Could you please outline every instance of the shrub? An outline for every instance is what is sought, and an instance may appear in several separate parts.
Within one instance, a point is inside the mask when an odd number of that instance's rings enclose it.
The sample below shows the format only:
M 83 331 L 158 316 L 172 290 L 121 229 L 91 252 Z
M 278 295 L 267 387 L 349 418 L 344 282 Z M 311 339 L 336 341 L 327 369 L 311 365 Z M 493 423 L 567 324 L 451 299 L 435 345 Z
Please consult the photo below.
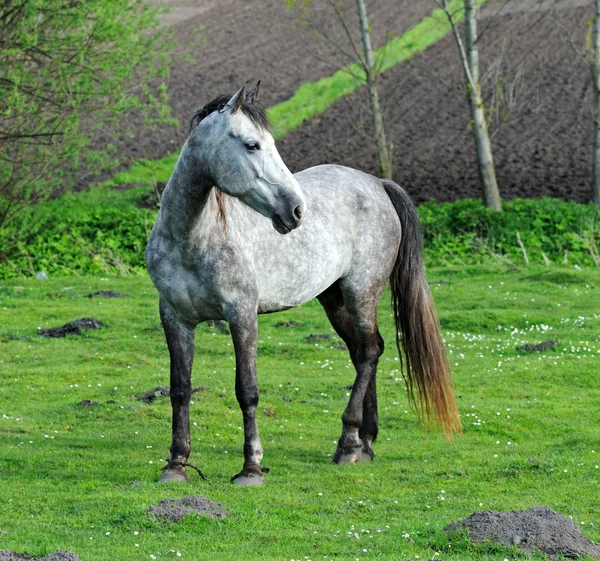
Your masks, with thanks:
M 145 246 L 155 218 L 156 212 L 136 207 L 129 196 L 119 204 L 118 193 L 98 202 L 96 190 L 76 195 L 67 195 L 34 208 L 29 208 L 0 232 L 0 279 L 23 275 L 32 275 L 41 270 L 51 275 L 96 274 L 125 275 L 145 270 L 144 255 Z
M 480 201 L 467 199 L 451 203 L 428 202 L 418 207 L 424 235 L 425 251 L 428 262 L 435 264 L 479 263 L 488 261 L 524 263 L 526 257 L 533 262 L 543 263 L 547 260 L 556 263 L 566 262 L 583 265 L 600 265 L 597 249 L 600 241 L 595 225 L 600 219 L 600 212 L 594 204 L 583 205 L 552 198 L 535 199 L 517 199 L 504 203 L 503 212 L 498 213 L 485 208 Z
M 144 249 L 157 212 L 136 206 L 148 196 L 148 188 L 138 188 L 122 193 L 101 186 L 85 192 L 65 196 L 26 210 L 0 233 L 0 279 L 33 274 L 41 270 L 53 275 L 96 274 L 125 275 L 145 271 Z M 597 250 L 600 240 L 594 224 L 600 219 L 600 212 L 593 204 L 583 205 L 550 198 L 535 200 L 515 200 L 505 203 L 503 212 L 497 213 L 485 208 L 481 201 L 467 200 L 441 204 L 430 202 L 418 207 L 424 237 L 426 264 L 431 265 L 524 264 L 524 254 L 517 240 L 517 232 L 529 260 L 533 263 L 543 263 L 545 255 L 548 263 L 561 264 L 566 260 L 570 264 L 600 266 Z

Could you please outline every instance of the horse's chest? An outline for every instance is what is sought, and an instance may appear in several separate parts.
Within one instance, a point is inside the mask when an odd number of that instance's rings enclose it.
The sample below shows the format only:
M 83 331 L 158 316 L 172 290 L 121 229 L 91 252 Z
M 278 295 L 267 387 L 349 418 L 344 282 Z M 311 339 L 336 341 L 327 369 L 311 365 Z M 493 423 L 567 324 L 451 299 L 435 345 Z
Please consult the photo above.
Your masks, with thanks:
M 148 258 L 148 267 L 152 280 L 160 294 L 183 321 L 193 324 L 209 319 L 221 319 L 222 313 L 222 307 L 218 295 L 218 281 L 215 276 L 209 262 L 205 262 L 200 255 L 196 255 L 192 263 L 178 247 L 172 247 L 167 251 L 158 251 L 155 259 Z

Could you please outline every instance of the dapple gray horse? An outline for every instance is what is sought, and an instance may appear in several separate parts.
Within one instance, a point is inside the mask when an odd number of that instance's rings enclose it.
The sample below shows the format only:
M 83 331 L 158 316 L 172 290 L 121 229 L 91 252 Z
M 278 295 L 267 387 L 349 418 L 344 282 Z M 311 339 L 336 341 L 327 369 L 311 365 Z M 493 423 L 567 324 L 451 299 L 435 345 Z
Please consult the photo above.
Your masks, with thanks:
M 239 485 L 263 485 L 261 462 L 263 451 L 255 418 L 259 396 L 256 371 L 258 328 L 257 315 L 292 308 L 317 297 L 332 325 L 347 346 L 357 373 L 349 401 L 342 417 L 343 427 L 333 462 L 352 462 L 372 459 L 378 426 L 375 372 L 384 346 L 377 324 L 377 305 L 389 279 L 399 348 L 404 349 L 404 372 L 410 400 L 420 417 L 434 418 L 448 436 L 461 431 L 451 378 L 432 298 L 425 276 L 418 218 L 408 196 L 398 185 L 346 167 L 334 165 L 317 166 L 293 175 L 283 162 L 268 131 L 265 112 L 256 102 L 258 86 L 247 95 L 242 87 L 233 97 L 221 96 L 197 112 L 190 124 L 190 133 L 163 194 L 161 207 L 148 244 L 146 256 L 149 273 L 160 294 L 160 314 L 170 354 L 170 396 L 173 414 L 171 454 L 160 481 L 186 481 L 190 444 L 189 410 L 195 327 L 204 320 L 228 320 L 236 357 L 236 393 L 244 423 L 244 469 L 233 478 Z

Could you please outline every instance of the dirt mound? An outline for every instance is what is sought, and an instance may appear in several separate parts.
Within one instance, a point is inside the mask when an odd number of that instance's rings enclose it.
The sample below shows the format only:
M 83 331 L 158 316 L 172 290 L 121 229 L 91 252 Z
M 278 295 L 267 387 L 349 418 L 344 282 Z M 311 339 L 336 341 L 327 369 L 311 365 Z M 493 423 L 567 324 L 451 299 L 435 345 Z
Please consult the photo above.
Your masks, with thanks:
M 137 398 L 139 400 L 145 403 L 150 403 L 154 402 L 157 398 L 166 397 L 170 396 L 170 388 L 163 386 L 158 386 L 153 390 L 149 391 L 142 395 Z
M 302 323 L 300 323 L 293 320 L 289 320 L 291 321 L 285 321 L 277 322 L 274 326 L 275 328 L 294 327 L 299 327 L 305 325 Z
M 0 550 L 0 561 L 77 561 L 82 561 L 78 556 L 71 552 L 65 551 L 58 551 L 41 558 L 36 558 L 6 550 Z
M 310 334 L 310 335 L 306 337 L 306 341 L 310 343 L 311 342 L 327 340 L 331 340 L 333 338 L 331 335 L 327 334 Z
M 501 512 L 491 511 L 476 512 L 462 521 L 452 523 L 444 529 L 450 534 L 468 530 L 471 543 L 494 542 L 509 548 L 516 546 L 530 554 L 537 550 L 554 560 L 561 556 L 572 558 L 583 556 L 600 559 L 600 547 L 582 534 L 578 524 L 549 508 L 541 506 L 522 511 Z
M 62 326 L 48 329 L 39 329 L 38 334 L 47 338 L 64 338 L 68 334 L 73 334 L 80 335 L 82 330 L 95 329 L 100 329 L 103 325 L 103 323 L 93 318 L 82 318 L 71 322 L 67 323 Z
M 554 340 L 545 341 L 537 344 L 527 344 L 520 346 L 516 347 L 516 351 L 531 352 L 542 352 L 551 349 L 560 345 L 560 341 Z
M 188 496 L 181 499 L 167 499 L 149 507 L 149 512 L 158 520 L 162 522 L 177 522 L 189 514 L 194 513 L 210 518 L 225 518 L 229 516 L 220 503 L 211 500 L 200 496 Z
M 98 405 L 97 401 L 86 399 L 77 403 L 78 406 L 83 407 L 93 407 Z
M 226 322 L 219 320 L 209 320 L 204 323 L 206 327 L 219 329 L 218 330 L 219 332 L 224 335 L 229 335 L 230 333 L 229 329 Z
M 110 298 L 126 298 L 127 295 L 110 290 L 100 290 L 93 293 L 86 295 L 85 297 L 90 299 L 95 297 Z

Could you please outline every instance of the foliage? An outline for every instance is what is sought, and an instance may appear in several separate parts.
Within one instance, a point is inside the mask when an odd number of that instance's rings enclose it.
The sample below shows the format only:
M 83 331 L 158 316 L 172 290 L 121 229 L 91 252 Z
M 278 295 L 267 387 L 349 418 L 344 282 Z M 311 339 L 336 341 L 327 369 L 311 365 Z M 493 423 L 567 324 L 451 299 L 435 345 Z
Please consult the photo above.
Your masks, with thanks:
M 598 257 L 600 212 L 593 204 L 584 205 L 551 198 L 535 199 L 517 199 L 504 203 L 504 213 L 498 213 L 486 208 L 480 201 L 466 200 L 443 204 L 432 202 L 421 205 L 418 210 L 424 234 L 425 252 L 429 262 L 433 264 L 449 264 L 495 262 L 502 263 L 523 264 L 525 260 L 524 251 L 529 261 L 541 264 L 547 260 L 555 264 L 600 265 Z M 523 248 L 518 244 L 517 233 L 520 238 Z
M 148 188 L 138 187 L 121 193 L 104 186 L 46 202 L 34 208 L 25 209 L 20 216 L 0 232 L 0 278 L 34 274 L 42 269 L 50 275 L 109 274 L 127 275 L 145 270 L 144 249 L 157 211 L 138 207 L 139 203 L 151 200 Z M 600 266 L 600 236 L 597 225 L 600 221 L 600 211 L 592 204 L 585 205 L 548 198 L 534 200 L 517 199 L 505 203 L 505 213 L 496 213 L 485 208 L 480 201 L 466 200 L 443 204 L 431 202 L 418 206 L 424 238 L 427 265 L 524 264 L 523 250 L 516 239 L 518 234 L 528 259 L 533 264 L 565 264 L 589 266 Z M 151 181 L 161 169 L 139 163 L 139 176 Z M 124 173 L 120 179 L 135 179 Z
M 600 349 L 600 271 L 475 269 L 466 274 L 453 267 L 429 271 L 451 362 L 465 433 L 453 443 L 422 429 L 408 409 L 404 385 L 399 374 L 388 296 L 382 300 L 379 316 L 386 349 L 378 368 L 380 430 L 374 463 L 336 466 L 329 463 L 341 430 L 341 417 L 354 376 L 351 363 L 317 301 L 284 313 L 261 316 L 258 367 L 261 391 L 258 413 L 266 466 L 271 467 L 264 489 L 237 488 L 228 481 L 242 466 L 242 418 L 235 396 L 231 338 L 206 325 L 197 329 L 193 384 L 203 389 L 192 397 L 192 461 L 209 477 L 204 482 L 192 471 L 189 485 L 156 485 L 170 442 L 170 404 L 167 397 L 145 405 L 135 397 L 169 383 L 168 352 L 159 322 L 156 293 L 147 276 L 103 279 L 96 277 L 0 282 L 0 548 L 41 556 L 57 550 L 70 550 L 86 561 L 189 560 L 353 560 L 443 559 L 449 561 L 522 559 L 511 551 L 484 544 L 474 549 L 464 541 L 449 541 L 442 528 L 478 510 L 514 510 L 546 505 L 572 518 L 593 541 L 600 542 L 598 503 L 600 390 L 597 365 Z M 177 524 L 161 524 L 146 513 L 151 503 L 197 494 L 222 503 L 232 517 L 215 521 L 194 515 Z M 53 327 L 83 316 L 98 318 L 106 327 L 82 335 L 52 340 L 37 336 L 37 327 Z M 559 347 L 542 353 L 523 353 L 515 347 L 550 339 L 562 341 Z M 121 299 L 84 298 L 101 288 L 129 295 Z M 308 342 L 310 334 L 330 335 L 331 339 Z M 96 406 L 77 405 L 84 400 L 94 400 Z
M 139 194 L 140 189 L 125 193 L 112 192 L 106 188 L 97 188 L 83 193 L 66 195 L 33 208 L 26 208 L 8 225 L 0 231 L 0 277 L 10 277 L 20 274 L 33 275 L 41 269 L 52 275 L 95 274 L 130 274 L 144 269 L 144 250 L 156 213 L 149 210 L 137 208 L 133 202 Z
M 83 164 L 98 166 L 103 162 L 111 163 L 114 146 L 110 142 L 102 154 L 89 150 L 90 141 L 96 134 L 133 109 L 149 123 L 167 120 L 169 111 L 164 85 L 159 83 L 166 75 L 171 48 L 170 33 L 159 27 L 156 11 L 136 0 L 6 0 L 0 5 L 0 227 L 24 206 L 58 190 L 65 191 L 76 177 L 74 172 Z

